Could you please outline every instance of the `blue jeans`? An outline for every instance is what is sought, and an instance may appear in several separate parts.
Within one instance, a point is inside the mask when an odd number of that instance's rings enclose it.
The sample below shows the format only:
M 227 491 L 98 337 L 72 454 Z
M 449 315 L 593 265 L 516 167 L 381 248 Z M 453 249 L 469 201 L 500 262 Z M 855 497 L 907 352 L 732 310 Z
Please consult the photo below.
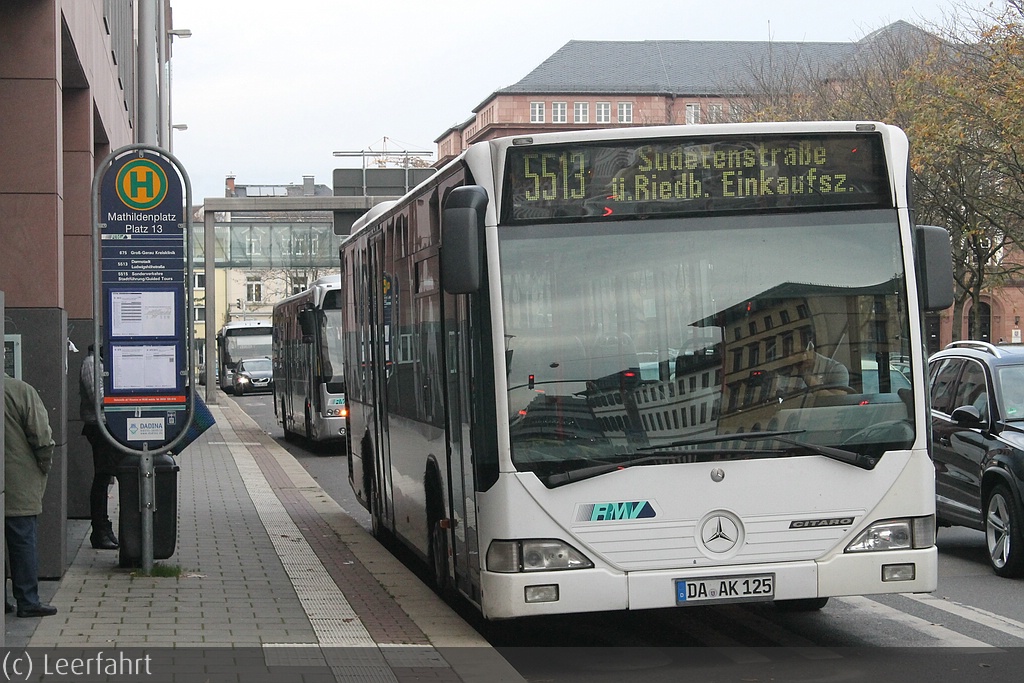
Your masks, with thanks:
M 20 610 L 40 605 L 38 590 L 37 520 L 37 516 L 4 517 L 13 596 Z

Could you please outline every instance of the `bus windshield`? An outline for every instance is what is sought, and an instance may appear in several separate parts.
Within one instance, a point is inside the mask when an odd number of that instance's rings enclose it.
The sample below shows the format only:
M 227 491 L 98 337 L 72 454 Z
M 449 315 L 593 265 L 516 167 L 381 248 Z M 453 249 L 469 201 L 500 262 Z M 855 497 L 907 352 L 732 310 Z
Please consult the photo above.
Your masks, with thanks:
M 874 462 L 888 450 L 910 448 L 915 436 L 910 378 L 902 372 L 910 353 L 906 285 L 897 216 L 893 209 L 622 220 L 612 223 L 549 223 L 499 228 L 511 444 L 514 466 L 552 482 L 576 470 L 601 471 L 602 466 L 661 463 L 845 453 L 840 460 Z
M 343 311 L 339 309 L 324 309 L 323 314 L 321 332 L 321 353 L 323 381 L 332 384 L 343 385 L 344 379 L 343 350 L 342 346 L 343 338 Z
M 249 358 L 271 357 L 272 351 L 272 339 L 269 327 L 265 328 L 240 329 L 234 330 L 224 337 L 223 358 L 225 367 L 232 368 L 241 360 Z

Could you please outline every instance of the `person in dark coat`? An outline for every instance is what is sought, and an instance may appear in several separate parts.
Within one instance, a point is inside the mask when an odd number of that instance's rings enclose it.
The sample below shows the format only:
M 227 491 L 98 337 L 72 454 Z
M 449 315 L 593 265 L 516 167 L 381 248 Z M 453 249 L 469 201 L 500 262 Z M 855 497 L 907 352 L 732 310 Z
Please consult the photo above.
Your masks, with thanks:
M 98 390 L 101 403 L 103 396 L 102 378 L 103 368 L 102 353 L 99 358 L 101 384 L 97 387 L 95 383 L 94 370 L 96 359 L 94 345 L 90 345 L 80 370 L 80 415 L 84 423 L 82 433 L 88 440 L 92 449 L 94 472 L 90 493 L 90 513 L 92 529 L 90 539 L 93 549 L 115 549 L 119 547 L 108 513 L 108 492 L 112 477 L 116 475 L 116 467 L 119 457 L 115 446 L 104 437 L 99 426 L 99 417 L 95 408 L 95 397 Z
M 18 617 L 40 617 L 56 614 L 57 608 L 40 602 L 38 591 L 38 564 L 37 541 L 38 516 L 42 511 L 42 502 L 55 446 L 49 424 L 47 410 L 37 391 L 30 385 L 5 373 L 3 378 L 5 406 L 4 420 L 5 468 L 5 527 L 13 596 L 17 607 L 5 603 L 6 612 L 16 608 Z

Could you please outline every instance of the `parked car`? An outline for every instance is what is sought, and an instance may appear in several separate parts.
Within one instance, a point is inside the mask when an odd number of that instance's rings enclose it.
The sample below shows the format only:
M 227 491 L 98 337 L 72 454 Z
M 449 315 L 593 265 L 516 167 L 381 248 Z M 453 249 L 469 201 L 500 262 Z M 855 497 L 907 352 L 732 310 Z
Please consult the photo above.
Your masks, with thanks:
M 932 458 L 935 464 L 937 521 L 941 525 L 959 525 L 985 531 L 988 558 L 996 574 L 1005 577 L 1024 577 L 1024 505 L 1021 500 L 1024 489 L 1024 347 L 996 346 L 984 342 L 965 341 L 953 343 L 929 358 L 932 430 Z
M 233 393 L 237 396 L 256 391 L 272 391 L 273 383 L 272 360 L 265 358 L 257 358 L 245 359 L 238 362 L 235 368 L 233 379 Z
M 880 379 L 877 360 L 872 359 L 861 359 L 861 392 L 867 394 L 876 394 L 880 392 Z M 898 393 L 901 389 L 910 390 L 912 386 L 909 376 L 909 363 L 905 372 L 899 361 L 890 361 L 889 366 L 889 385 L 886 389 L 887 393 Z

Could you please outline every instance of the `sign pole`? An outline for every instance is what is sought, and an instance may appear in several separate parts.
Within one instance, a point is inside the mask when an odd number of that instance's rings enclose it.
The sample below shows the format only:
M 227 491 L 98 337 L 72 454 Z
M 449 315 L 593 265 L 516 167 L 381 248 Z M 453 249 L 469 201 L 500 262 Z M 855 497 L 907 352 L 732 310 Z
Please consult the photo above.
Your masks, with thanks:
M 144 442 L 140 460 L 140 469 L 139 473 L 140 483 L 141 544 L 141 564 L 142 574 L 149 576 L 152 572 L 154 557 L 154 537 L 155 483 L 153 455 L 148 447 L 148 443 Z

